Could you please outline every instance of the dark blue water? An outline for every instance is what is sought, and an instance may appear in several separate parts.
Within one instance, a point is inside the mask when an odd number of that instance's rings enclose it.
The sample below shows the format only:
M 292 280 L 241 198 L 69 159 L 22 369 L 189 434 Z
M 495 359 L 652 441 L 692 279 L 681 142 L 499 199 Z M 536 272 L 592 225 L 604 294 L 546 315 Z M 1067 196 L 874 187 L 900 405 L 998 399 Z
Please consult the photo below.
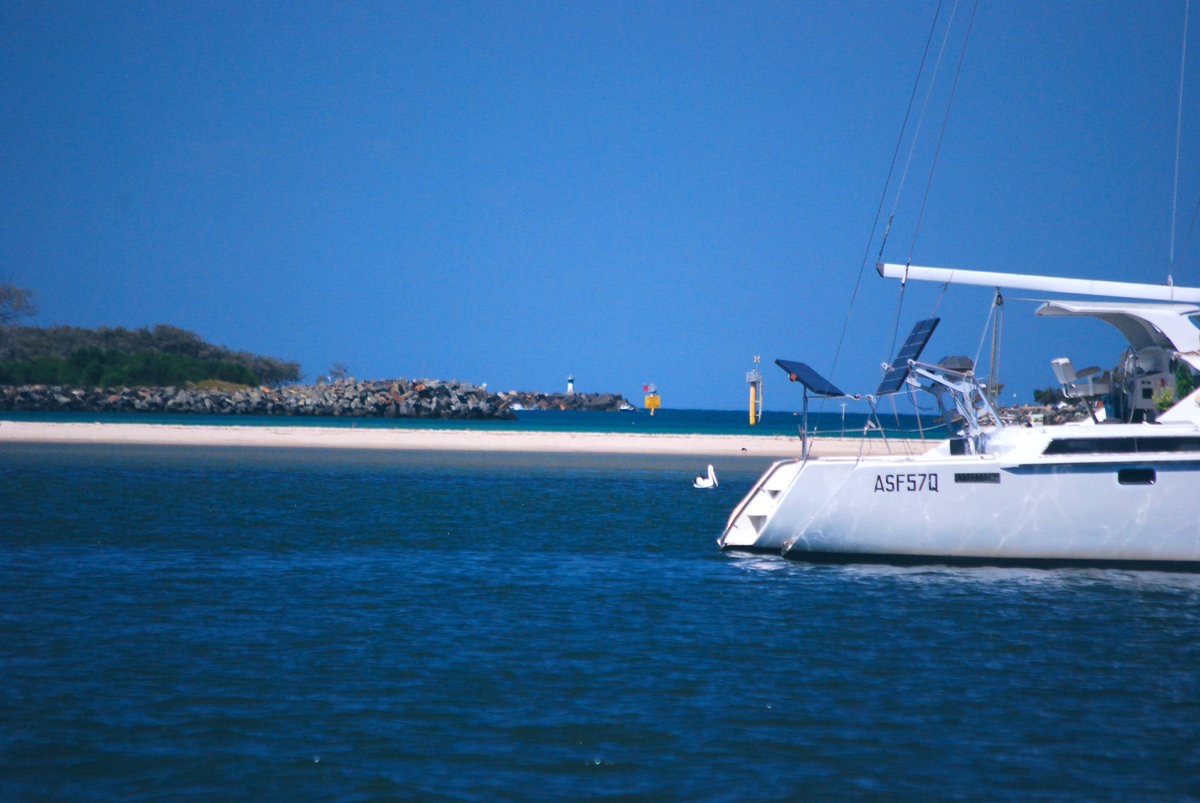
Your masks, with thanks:
M 687 459 L 1 446 L 0 462 L 0 799 L 360 799 L 398 797 L 476 799 L 626 797 L 720 800 L 888 797 L 1176 799 L 1200 796 L 1200 577 L 1115 571 L 827 567 L 721 554 L 714 544 L 727 515 L 763 465 L 750 459 L 716 466 L 724 484 L 713 493 L 689 487 L 699 467 Z

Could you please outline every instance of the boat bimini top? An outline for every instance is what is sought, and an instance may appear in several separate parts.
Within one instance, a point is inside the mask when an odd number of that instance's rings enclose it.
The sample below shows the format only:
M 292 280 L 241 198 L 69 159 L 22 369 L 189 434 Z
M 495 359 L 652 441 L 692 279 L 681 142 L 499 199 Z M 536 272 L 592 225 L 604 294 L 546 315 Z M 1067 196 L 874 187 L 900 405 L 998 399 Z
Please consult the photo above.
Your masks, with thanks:
M 1077 301 L 1048 301 L 1037 308 L 1037 315 L 1045 317 L 1088 317 L 1100 320 L 1117 328 L 1136 352 L 1152 347 L 1174 350 L 1185 361 L 1200 371 L 1200 304 L 1159 304 Z

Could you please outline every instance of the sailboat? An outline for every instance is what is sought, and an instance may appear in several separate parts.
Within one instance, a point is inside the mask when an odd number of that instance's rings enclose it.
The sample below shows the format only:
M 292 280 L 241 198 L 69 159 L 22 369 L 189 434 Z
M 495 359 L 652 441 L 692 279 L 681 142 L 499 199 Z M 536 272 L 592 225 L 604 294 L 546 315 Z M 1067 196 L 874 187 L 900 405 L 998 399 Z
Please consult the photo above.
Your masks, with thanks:
M 1106 396 L 1119 414 L 1072 424 L 1026 426 L 1006 424 L 971 367 L 955 363 L 931 364 L 919 359 L 939 319 L 918 322 L 870 402 L 913 385 L 943 401 L 948 395 L 959 430 L 918 456 L 812 457 L 805 441 L 800 457 L 772 464 L 732 513 L 718 542 L 722 549 L 764 551 L 809 561 L 1034 565 L 1105 564 L 1174 569 L 1200 570 L 1200 388 L 1176 398 L 1178 369 L 1200 375 L 1200 289 L 1031 275 L 882 264 L 876 269 L 883 278 L 1040 291 L 1074 298 L 1044 301 L 1036 310 L 1039 317 L 1090 317 L 1115 327 L 1128 341 L 1129 348 L 1107 382 L 1079 377 L 1066 357 L 1054 361 L 1065 395 L 1087 398 Z M 792 380 L 803 384 L 805 397 L 838 398 L 847 395 L 804 363 L 780 361 Z M 1175 401 L 1159 413 L 1166 399 Z
M 918 322 L 886 370 L 875 393 L 849 395 L 803 361 L 777 360 L 777 364 L 803 389 L 804 421 L 797 457 L 772 464 L 732 512 L 718 542 L 722 549 L 766 552 L 814 562 L 838 561 L 925 564 L 1112 565 L 1200 570 L 1200 388 L 1200 323 L 1200 288 L 1126 282 L 880 263 L 875 268 L 883 279 L 937 283 L 948 289 L 967 284 L 995 289 L 998 307 L 1005 289 L 1038 293 L 1037 315 L 1044 318 L 1089 318 L 1113 326 L 1125 339 L 1128 347 L 1113 370 L 1076 369 L 1067 347 L 1050 364 L 1064 396 L 1084 403 L 1088 417 L 1077 423 L 1046 423 L 1044 417 L 1017 424 L 997 410 L 998 377 L 977 377 L 970 358 L 948 358 L 935 363 L 921 359 L 940 322 L 935 316 Z M 809 399 L 865 398 L 874 413 L 880 400 L 907 391 L 932 394 L 951 432 L 922 454 L 895 453 L 837 457 L 813 456 L 807 421 Z M 1179 131 L 1176 127 L 1176 191 L 1178 187 Z M 1181 69 L 1179 111 L 1183 110 Z M 999 341 L 998 317 L 993 342 Z

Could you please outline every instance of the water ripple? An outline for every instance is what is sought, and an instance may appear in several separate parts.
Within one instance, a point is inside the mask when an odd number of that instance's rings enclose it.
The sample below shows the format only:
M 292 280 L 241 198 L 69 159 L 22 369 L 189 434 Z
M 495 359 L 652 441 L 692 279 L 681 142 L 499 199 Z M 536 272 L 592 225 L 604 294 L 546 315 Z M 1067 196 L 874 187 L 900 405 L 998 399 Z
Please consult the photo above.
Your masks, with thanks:
M 713 799 L 839 797 L 982 797 L 1185 798 L 1200 795 L 1198 578 L 1148 572 L 812 566 L 776 558 L 721 555 L 713 542 L 730 507 L 754 479 L 755 470 L 729 470 L 721 493 L 695 494 L 677 463 L 404 456 L 65 449 L 4 451 L 0 563 L 0 792 L 6 798 L 284 797 L 370 799 L 381 797 L 522 798 L 617 796 Z

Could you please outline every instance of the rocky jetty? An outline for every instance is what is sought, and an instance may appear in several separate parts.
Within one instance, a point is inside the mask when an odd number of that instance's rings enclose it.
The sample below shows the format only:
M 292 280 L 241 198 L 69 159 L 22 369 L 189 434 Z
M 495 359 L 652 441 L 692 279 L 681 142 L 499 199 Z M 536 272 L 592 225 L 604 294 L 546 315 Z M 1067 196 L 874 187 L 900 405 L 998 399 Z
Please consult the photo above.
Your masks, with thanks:
M 590 393 L 552 394 L 512 391 L 499 395 L 506 403 L 516 409 L 537 410 L 589 411 L 610 412 L 632 408 L 620 394 Z
M 452 381 L 399 379 L 373 382 L 344 381 L 314 386 L 262 387 L 222 389 L 162 387 L 89 389 L 38 385 L 0 387 L 0 410 L 54 412 L 136 412 L 226 415 L 304 416 L 450 419 L 511 419 L 515 417 L 509 409 L 511 402 L 480 387 Z

